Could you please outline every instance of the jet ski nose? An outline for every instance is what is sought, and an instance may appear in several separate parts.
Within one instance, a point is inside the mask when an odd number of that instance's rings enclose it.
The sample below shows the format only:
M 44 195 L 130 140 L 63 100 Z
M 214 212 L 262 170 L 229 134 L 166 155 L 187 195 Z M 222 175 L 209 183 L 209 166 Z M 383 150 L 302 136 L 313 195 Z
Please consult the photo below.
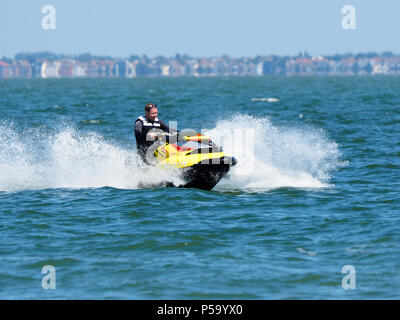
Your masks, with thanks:
M 237 163 L 237 159 L 236 158 L 232 156 L 232 166 L 236 165 Z
M 221 158 L 221 163 L 223 164 L 227 164 L 231 166 L 233 166 L 237 164 L 237 161 L 235 157 L 231 156 L 223 156 L 225 157 Z

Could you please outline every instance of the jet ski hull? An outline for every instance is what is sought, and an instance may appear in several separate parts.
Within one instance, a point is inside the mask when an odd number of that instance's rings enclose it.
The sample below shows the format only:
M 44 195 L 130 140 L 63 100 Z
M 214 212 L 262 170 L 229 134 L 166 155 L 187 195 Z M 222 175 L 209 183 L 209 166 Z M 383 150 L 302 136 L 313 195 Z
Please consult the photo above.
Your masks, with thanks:
M 207 163 L 200 163 L 195 165 L 188 168 L 185 168 L 182 175 L 184 180 L 186 181 L 186 183 L 180 187 L 187 188 L 196 188 L 209 191 L 228 173 L 232 165 L 236 164 L 236 159 L 228 157 L 224 157 L 219 163 L 213 163 L 210 161 Z

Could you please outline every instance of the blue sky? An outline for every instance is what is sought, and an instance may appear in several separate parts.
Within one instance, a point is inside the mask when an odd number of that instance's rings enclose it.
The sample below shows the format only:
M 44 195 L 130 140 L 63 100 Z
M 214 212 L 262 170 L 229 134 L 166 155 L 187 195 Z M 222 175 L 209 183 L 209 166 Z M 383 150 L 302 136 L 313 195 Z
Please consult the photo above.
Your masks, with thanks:
M 131 54 L 146 54 L 151 57 L 159 55 L 172 56 L 177 53 L 208 57 L 226 54 L 235 57 L 276 54 L 281 55 L 295 55 L 301 50 L 317 55 L 352 52 L 385 51 L 400 53 L 400 42 L 397 37 L 400 26 L 400 0 L 301 0 L 160 0 L 109 0 L 1 0 L 0 9 L 0 56 L 13 57 L 16 52 L 27 52 L 48 51 L 59 53 L 76 54 L 86 52 L 117 57 L 127 57 Z M 41 9 L 46 3 L 56 7 L 56 30 L 43 30 L 41 24 L 42 16 Z M 343 16 L 341 10 L 344 5 L 353 5 L 356 9 L 356 30 L 342 30 L 341 23 Z

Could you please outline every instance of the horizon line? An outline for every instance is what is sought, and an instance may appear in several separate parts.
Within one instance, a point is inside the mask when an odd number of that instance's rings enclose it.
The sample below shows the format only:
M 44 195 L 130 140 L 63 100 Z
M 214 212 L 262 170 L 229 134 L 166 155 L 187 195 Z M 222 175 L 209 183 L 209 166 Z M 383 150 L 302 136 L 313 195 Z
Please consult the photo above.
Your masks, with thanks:
M 265 57 L 294 57 L 307 55 L 313 57 L 321 57 L 340 56 L 351 55 L 353 56 L 363 54 L 369 54 L 382 55 L 386 53 L 395 56 L 400 56 L 400 53 L 395 53 L 389 50 L 377 51 L 370 51 L 348 52 L 343 53 L 323 54 L 313 54 L 306 50 L 302 50 L 295 54 L 265 54 L 263 55 L 259 54 L 251 56 L 232 56 L 228 54 L 215 55 L 209 56 L 194 56 L 187 53 L 180 53 L 178 52 L 171 56 L 164 55 L 160 54 L 152 56 L 146 54 L 132 53 L 130 55 L 123 57 L 104 54 L 93 54 L 89 52 L 73 53 L 59 53 L 52 51 L 45 50 L 41 51 L 21 51 L 14 54 L 13 58 L 8 57 L 2 54 L 0 60 L 5 58 L 7 59 L 16 60 L 16 56 L 19 54 L 51 54 L 65 56 L 73 58 L 83 55 L 89 55 L 93 57 L 108 57 L 114 59 L 129 59 L 130 56 L 134 56 L 145 57 L 152 59 L 159 57 L 174 58 L 178 55 L 182 57 L 187 56 L 191 58 L 215 58 L 226 57 L 236 59 L 248 58 Z

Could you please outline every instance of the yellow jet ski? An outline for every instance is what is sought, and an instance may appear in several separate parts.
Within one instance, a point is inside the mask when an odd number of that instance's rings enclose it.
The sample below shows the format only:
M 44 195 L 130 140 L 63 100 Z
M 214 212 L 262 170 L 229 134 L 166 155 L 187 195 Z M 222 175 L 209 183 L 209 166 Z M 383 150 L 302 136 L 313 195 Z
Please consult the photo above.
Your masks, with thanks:
M 158 139 L 150 148 L 155 151 L 151 153 L 154 157 L 151 162 L 156 166 L 167 169 L 172 168 L 177 168 L 180 172 L 185 184 L 178 186 L 186 188 L 196 188 L 204 190 L 211 190 L 228 172 L 237 162 L 235 158 L 223 152 L 222 148 L 215 145 L 209 137 L 200 134 L 191 130 L 187 130 L 173 134 L 163 133 L 158 136 Z

